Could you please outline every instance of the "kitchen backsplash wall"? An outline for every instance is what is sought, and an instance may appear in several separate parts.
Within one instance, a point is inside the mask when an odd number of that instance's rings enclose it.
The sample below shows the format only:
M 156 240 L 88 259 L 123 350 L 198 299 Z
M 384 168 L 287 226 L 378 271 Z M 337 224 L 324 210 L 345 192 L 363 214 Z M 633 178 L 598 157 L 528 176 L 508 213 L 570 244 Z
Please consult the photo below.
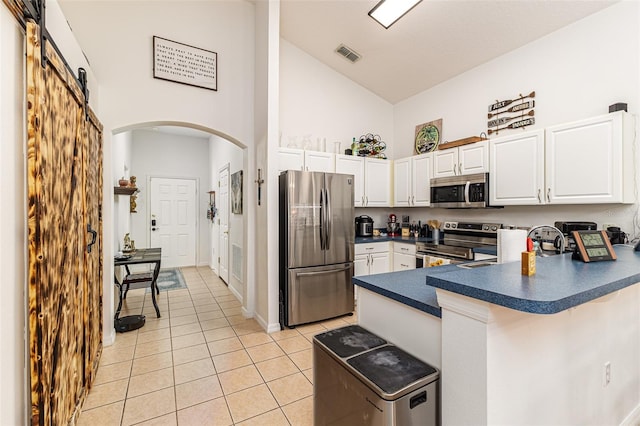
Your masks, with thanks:
M 596 222 L 601 230 L 604 224 L 612 224 L 619 227 L 629 235 L 630 240 L 640 235 L 640 228 L 634 228 L 634 219 L 638 216 L 637 205 L 582 205 L 576 206 L 567 205 L 563 206 L 510 206 L 500 209 L 461 209 L 419 208 L 355 208 L 355 216 L 368 215 L 374 220 L 374 228 L 385 228 L 387 223 L 389 214 L 394 213 L 400 222 L 403 215 L 409 215 L 411 222 L 420 220 L 423 224 L 428 220 L 436 219 L 442 221 L 448 220 L 498 223 L 520 227 L 529 227 L 537 225 L 552 225 L 557 221 L 589 221 Z

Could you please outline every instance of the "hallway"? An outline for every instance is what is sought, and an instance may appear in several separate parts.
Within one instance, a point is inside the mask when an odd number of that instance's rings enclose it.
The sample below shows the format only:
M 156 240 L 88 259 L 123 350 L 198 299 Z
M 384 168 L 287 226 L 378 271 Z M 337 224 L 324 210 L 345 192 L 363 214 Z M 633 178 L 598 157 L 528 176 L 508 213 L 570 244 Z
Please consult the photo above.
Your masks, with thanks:
M 104 348 L 94 385 L 88 396 L 79 419 L 79 425 L 312 425 L 312 336 L 325 330 L 355 323 L 356 317 L 346 317 L 268 334 L 252 319 L 245 319 L 241 312 L 241 305 L 220 279 L 207 267 L 181 269 L 188 288 L 160 293 L 158 300 L 162 318 L 156 318 L 149 293 L 142 289 L 130 291 L 123 307 L 122 315 L 145 313 L 147 321 L 143 328 L 127 333 L 118 333 L 114 345 Z

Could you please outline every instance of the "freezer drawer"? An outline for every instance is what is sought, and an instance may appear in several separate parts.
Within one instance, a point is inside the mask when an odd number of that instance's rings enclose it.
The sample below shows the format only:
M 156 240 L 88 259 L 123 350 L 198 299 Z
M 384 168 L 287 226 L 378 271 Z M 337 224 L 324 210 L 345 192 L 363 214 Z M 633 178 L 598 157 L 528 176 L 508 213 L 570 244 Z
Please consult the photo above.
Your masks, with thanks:
M 287 311 L 286 325 L 290 326 L 323 320 L 350 313 L 354 308 L 354 294 L 352 281 L 353 271 L 353 263 L 340 263 L 340 264 L 318 267 L 289 269 L 286 298 L 288 303 L 283 304 Z

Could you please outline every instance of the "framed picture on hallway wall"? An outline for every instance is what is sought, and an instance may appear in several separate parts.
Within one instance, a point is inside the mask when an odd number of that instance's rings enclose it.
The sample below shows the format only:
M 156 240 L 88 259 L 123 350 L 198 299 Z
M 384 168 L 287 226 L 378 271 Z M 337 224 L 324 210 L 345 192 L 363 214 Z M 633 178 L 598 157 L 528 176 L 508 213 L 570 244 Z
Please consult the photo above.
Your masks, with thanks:
M 242 203 L 243 189 L 242 187 L 243 183 L 243 171 L 241 170 L 231 175 L 231 209 L 232 213 L 237 214 L 242 214 L 243 210 L 243 201 Z
M 155 36 L 153 36 L 153 74 L 154 78 L 170 81 L 207 89 L 217 91 L 217 75 L 218 71 L 217 54 L 218 53 Z

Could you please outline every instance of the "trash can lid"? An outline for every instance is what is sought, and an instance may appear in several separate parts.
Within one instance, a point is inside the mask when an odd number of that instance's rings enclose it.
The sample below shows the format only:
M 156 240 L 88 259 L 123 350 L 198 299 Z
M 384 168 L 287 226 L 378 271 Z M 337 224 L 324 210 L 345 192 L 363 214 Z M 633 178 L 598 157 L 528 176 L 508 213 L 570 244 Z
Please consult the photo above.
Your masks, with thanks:
M 352 356 L 373 348 L 385 345 L 387 341 L 376 335 L 357 325 L 352 325 L 328 331 L 314 336 L 317 341 L 340 357 L 344 358 Z
M 412 356 L 396 346 L 390 345 L 377 348 L 348 359 L 347 363 L 352 366 L 379 396 L 388 400 L 394 400 L 437 379 L 439 374 L 437 369 Z

